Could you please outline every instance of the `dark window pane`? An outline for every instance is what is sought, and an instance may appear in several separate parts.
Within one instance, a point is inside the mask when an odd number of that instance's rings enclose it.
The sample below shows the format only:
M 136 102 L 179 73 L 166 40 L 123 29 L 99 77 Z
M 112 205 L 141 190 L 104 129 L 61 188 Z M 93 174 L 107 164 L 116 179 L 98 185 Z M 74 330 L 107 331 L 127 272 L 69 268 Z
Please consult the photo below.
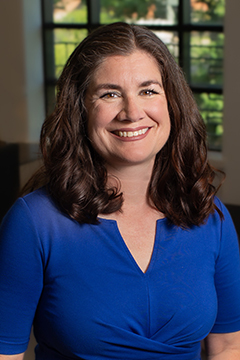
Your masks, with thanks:
M 175 24 L 177 20 L 177 16 L 178 4 L 179 0 L 151 0 L 153 1 L 145 0 L 114 0 L 101 0 L 100 23 L 109 23 L 120 20 L 135 23 L 146 25 Z
M 58 78 L 68 58 L 76 47 L 87 35 L 87 30 L 85 29 L 81 30 L 77 29 L 55 29 L 54 32 L 54 45 L 55 67 L 55 77 Z
M 223 101 L 224 103 L 223 95 L 216 94 L 210 93 L 212 94 L 202 93 L 200 94 L 194 94 L 196 100 L 200 111 L 206 125 L 207 132 L 208 136 L 208 145 L 210 150 L 222 150 L 223 122 Z
M 53 10 L 53 21 L 56 23 L 83 23 L 83 24 L 87 23 L 87 11 L 86 0 L 70 0 L 66 1 L 60 0 L 56 0 L 54 1 Z
M 213 24 L 223 24 L 225 11 L 225 0 L 191 0 L 191 21 L 192 23 Z
M 186 69 L 186 73 L 188 74 L 188 80 L 191 85 L 196 86 L 202 86 L 217 87 L 222 86 L 223 82 L 223 56 L 224 38 L 224 34 L 215 32 L 199 32 L 195 31 L 191 33 L 189 42 L 185 41 L 185 47 L 189 46 L 189 52 L 187 48 L 185 50 L 186 52 L 185 57 L 189 56 L 189 61 L 185 61 L 189 64 L 190 69 Z

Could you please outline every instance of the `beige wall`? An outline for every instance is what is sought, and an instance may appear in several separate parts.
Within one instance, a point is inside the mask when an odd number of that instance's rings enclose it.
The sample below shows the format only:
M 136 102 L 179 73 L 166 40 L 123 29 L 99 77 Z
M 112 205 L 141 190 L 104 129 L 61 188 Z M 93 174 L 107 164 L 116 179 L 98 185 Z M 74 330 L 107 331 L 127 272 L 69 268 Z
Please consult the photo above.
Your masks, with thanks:
M 240 84 L 240 39 L 239 41 L 240 29 L 239 17 L 240 11 L 240 0 L 226 0 L 226 11 L 225 34 L 226 38 L 225 47 L 224 85 L 224 144 L 223 151 L 224 169 L 227 175 L 226 181 L 223 188 L 222 197 L 226 203 L 240 205 Z
M 38 142 L 40 129 L 44 116 L 43 75 L 42 57 L 41 24 L 40 0 L 0 0 L 0 22 L 1 44 L 0 69 L 0 140 L 8 142 Z

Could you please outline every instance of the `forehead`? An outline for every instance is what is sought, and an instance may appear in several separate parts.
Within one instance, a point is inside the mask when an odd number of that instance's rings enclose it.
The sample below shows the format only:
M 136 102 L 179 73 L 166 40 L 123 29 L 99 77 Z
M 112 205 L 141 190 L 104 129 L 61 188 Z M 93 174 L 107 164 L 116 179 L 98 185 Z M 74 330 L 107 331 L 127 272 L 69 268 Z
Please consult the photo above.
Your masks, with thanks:
M 144 76 L 149 77 L 156 77 L 161 79 L 160 67 L 157 61 L 153 56 L 146 52 L 141 50 L 136 50 L 130 54 L 122 55 L 113 55 L 106 57 L 96 69 L 93 73 L 92 79 L 95 83 L 101 81 L 105 78 L 109 77 L 113 79 L 119 77 L 119 76 L 123 78 L 131 76 L 138 77 Z

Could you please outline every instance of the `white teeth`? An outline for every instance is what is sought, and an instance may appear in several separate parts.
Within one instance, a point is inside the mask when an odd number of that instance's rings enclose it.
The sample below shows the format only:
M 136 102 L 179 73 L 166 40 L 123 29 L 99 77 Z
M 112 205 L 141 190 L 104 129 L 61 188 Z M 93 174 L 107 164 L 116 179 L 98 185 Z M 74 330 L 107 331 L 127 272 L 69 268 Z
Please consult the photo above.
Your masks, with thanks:
M 135 132 L 129 131 L 130 132 L 125 131 L 121 132 L 123 131 L 116 132 L 117 135 L 121 137 L 134 137 L 145 134 L 147 132 L 148 128 L 144 128 L 146 129 L 142 129 L 138 131 L 133 131 Z

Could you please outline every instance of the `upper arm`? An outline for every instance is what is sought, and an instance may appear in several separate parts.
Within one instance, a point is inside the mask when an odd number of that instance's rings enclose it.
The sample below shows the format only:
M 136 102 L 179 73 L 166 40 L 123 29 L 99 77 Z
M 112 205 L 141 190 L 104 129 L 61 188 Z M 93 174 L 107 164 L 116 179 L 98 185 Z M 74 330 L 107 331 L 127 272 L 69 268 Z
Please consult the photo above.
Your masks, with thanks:
M 216 320 L 211 332 L 206 338 L 204 342 L 207 356 L 208 359 L 227 360 L 240 359 L 240 275 L 239 244 L 236 231 L 229 213 L 223 205 L 224 220 L 221 223 L 221 238 L 218 256 L 215 269 L 215 285 L 218 303 L 218 311 Z
M 233 352 L 232 353 L 237 356 L 236 359 L 240 359 L 240 331 L 236 331 L 238 332 L 228 333 L 210 333 L 205 340 L 205 343 L 206 353 L 210 360 L 211 359 L 220 354 L 229 353 Z M 232 358 L 235 359 L 235 357 Z
M 223 333 L 228 334 L 236 332 L 240 330 L 240 269 L 239 246 L 238 237 L 229 213 L 225 207 L 223 207 L 224 219 L 221 223 L 221 230 L 219 242 L 219 247 L 216 258 L 214 279 L 217 298 L 217 316 L 211 332 L 215 334 L 221 334 Z
M 22 200 L 19 200 L 13 207 L 3 221 L 0 228 L 0 326 L 0 354 L 22 354 L 9 357 L 5 355 L 1 355 L 0 359 L 23 359 L 23 353 L 27 348 L 32 325 L 34 317 L 42 289 L 43 281 L 43 272 L 42 253 L 40 245 L 31 216 L 30 211 Z
M 20 353 L 22 354 L 10 355 L 0 355 L 0 360 L 23 360 L 24 356 L 24 353 Z

